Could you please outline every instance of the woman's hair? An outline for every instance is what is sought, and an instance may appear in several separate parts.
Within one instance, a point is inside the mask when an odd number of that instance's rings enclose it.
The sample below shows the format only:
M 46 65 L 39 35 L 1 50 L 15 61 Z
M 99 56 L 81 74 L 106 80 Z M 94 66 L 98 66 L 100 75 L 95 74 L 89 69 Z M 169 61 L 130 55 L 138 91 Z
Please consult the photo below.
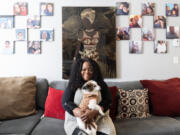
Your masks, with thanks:
M 97 83 L 104 80 L 103 79 L 103 78 L 99 67 L 97 63 L 93 60 L 89 58 L 85 58 L 83 59 L 79 59 L 73 63 L 73 65 L 71 71 L 70 77 L 69 84 L 71 87 L 71 89 L 76 90 L 77 88 L 81 88 L 82 86 L 85 82 L 82 77 L 81 73 L 82 67 L 84 62 L 88 62 L 91 66 L 93 70 L 92 80 L 96 81 Z

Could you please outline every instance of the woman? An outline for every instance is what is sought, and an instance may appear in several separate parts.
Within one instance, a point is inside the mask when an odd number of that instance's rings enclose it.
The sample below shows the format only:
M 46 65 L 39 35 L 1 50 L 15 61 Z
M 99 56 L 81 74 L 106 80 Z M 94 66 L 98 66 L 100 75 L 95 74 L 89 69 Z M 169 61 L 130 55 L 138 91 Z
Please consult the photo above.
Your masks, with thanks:
M 76 117 L 80 117 L 82 119 L 86 126 L 86 128 L 90 128 L 90 129 L 95 126 L 91 122 L 98 116 L 99 112 L 95 110 L 88 110 L 84 112 L 78 106 L 81 101 L 82 97 L 82 92 L 80 89 L 86 81 L 91 80 L 95 80 L 101 88 L 101 95 L 102 99 L 100 103 L 99 104 L 103 110 L 105 114 L 106 115 L 102 117 L 96 121 L 97 127 L 98 125 L 98 130 L 97 135 L 116 135 L 115 129 L 112 121 L 110 117 L 109 116 L 109 112 L 108 110 L 112 102 L 112 99 L 111 94 L 106 84 L 103 80 L 98 64 L 93 60 L 88 58 L 83 58 L 85 59 L 78 59 L 74 64 L 72 69 L 70 78 L 69 83 L 66 89 L 62 98 L 62 102 L 63 106 L 66 111 L 65 118 L 65 125 L 64 123 L 65 130 L 67 135 L 78 135 L 79 132 L 82 132 L 78 127 L 76 120 Z

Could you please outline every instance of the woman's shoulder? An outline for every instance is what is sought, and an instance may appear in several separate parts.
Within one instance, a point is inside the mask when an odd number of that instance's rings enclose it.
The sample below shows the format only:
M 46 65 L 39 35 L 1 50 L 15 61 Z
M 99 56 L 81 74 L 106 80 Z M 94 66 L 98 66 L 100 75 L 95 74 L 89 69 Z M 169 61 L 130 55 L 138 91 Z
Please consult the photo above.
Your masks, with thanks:
M 103 80 L 97 82 L 101 87 L 106 88 L 107 86 L 106 82 Z

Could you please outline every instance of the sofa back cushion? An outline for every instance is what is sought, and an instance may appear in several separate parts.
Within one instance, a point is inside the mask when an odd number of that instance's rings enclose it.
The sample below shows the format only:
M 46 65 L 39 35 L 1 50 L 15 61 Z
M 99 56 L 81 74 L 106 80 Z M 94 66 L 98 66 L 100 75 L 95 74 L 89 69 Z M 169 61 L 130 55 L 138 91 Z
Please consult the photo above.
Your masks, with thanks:
M 12 77 L 0 78 L 0 120 L 9 119 L 27 116 L 35 113 L 36 111 L 35 97 L 36 93 L 36 77 L 34 76 L 30 77 Z
M 106 82 L 108 86 L 116 86 L 118 88 L 125 89 L 123 90 L 136 89 L 143 89 L 143 87 L 141 83 L 139 82 L 141 81 L 130 81 L 122 82 L 111 80 L 113 81 L 109 80 L 106 80 L 105 78 L 105 82 Z
M 109 86 L 110 93 L 111 91 L 112 99 L 112 104 L 110 108 L 110 113 L 109 114 L 113 121 L 114 119 L 115 121 L 117 108 L 117 103 L 118 99 L 117 101 L 118 96 L 117 98 L 117 92 L 118 90 L 116 86 L 111 86 L 110 88 Z
M 179 105 L 180 99 L 180 78 L 173 78 L 166 80 L 162 81 L 156 80 L 141 80 L 141 84 L 142 83 L 144 87 L 149 89 L 149 95 L 152 106 L 152 112 L 154 115 L 167 116 L 180 116 L 180 103 Z
M 50 83 L 50 87 L 57 89 L 64 90 L 65 90 L 68 84 L 68 80 L 62 80 L 60 81 L 53 81 Z
M 45 107 L 45 103 L 48 93 L 48 89 L 49 85 L 47 79 L 41 78 L 37 78 L 36 85 L 37 90 L 36 93 L 36 101 L 37 109 L 43 109 L 43 111 Z

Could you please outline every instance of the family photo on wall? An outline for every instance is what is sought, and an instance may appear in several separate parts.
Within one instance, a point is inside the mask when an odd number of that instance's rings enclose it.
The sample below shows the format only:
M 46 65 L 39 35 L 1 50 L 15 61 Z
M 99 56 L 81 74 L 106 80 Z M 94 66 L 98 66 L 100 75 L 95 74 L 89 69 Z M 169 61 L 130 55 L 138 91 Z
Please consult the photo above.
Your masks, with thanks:
M 129 53 L 132 54 L 142 54 L 143 52 L 143 46 L 144 42 L 149 41 L 153 41 L 154 49 L 154 53 L 159 54 L 167 53 L 168 52 L 166 39 L 167 40 L 172 40 L 173 47 L 174 46 L 180 46 L 180 42 L 179 40 L 180 34 L 179 27 L 180 27 L 178 23 L 174 25 L 172 25 L 168 22 L 171 22 L 171 18 L 178 17 L 179 15 L 179 3 L 164 3 L 164 15 L 161 15 L 155 14 L 156 8 L 157 8 L 155 3 L 153 2 L 145 2 L 141 3 L 141 14 L 131 14 L 130 8 L 131 6 L 129 2 L 116 2 L 116 12 L 117 20 L 121 19 L 121 16 L 123 16 L 124 21 L 127 15 L 128 22 L 123 26 L 122 24 L 118 24 L 116 27 L 116 40 L 118 41 L 125 40 L 129 40 Z M 139 29 L 141 32 L 141 39 L 139 40 L 131 40 L 134 36 L 131 31 L 133 31 L 132 29 L 137 30 L 135 29 Z M 164 35 L 165 39 L 163 40 L 164 39 L 159 40 L 157 35 L 157 31 L 165 31 L 166 35 Z M 145 18 L 152 18 L 152 22 L 148 22 L 153 24 L 151 27 L 146 24 L 148 23 L 145 20 L 144 22 Z M 163 35 L 160 36 L 163 37 Z M 155 30 L 158 29 L 160 30 Z
M 62 21 L 63 43 L 63 78 L 65 79 L 69 78 L 70 70 L 71 66 L 73 62 L 80 58 L 88 57 L 91 58 L 96 61 L 99 65 L 103 75 L 103 77 L 108 78 L 112 78 L 116 77 L 116 41 L 115 36 L 116 38 L 116 33 L 115 28 L 116 30 L 115 21 L 115 8 L 111 7 L 63 7 L 62 12 Z

